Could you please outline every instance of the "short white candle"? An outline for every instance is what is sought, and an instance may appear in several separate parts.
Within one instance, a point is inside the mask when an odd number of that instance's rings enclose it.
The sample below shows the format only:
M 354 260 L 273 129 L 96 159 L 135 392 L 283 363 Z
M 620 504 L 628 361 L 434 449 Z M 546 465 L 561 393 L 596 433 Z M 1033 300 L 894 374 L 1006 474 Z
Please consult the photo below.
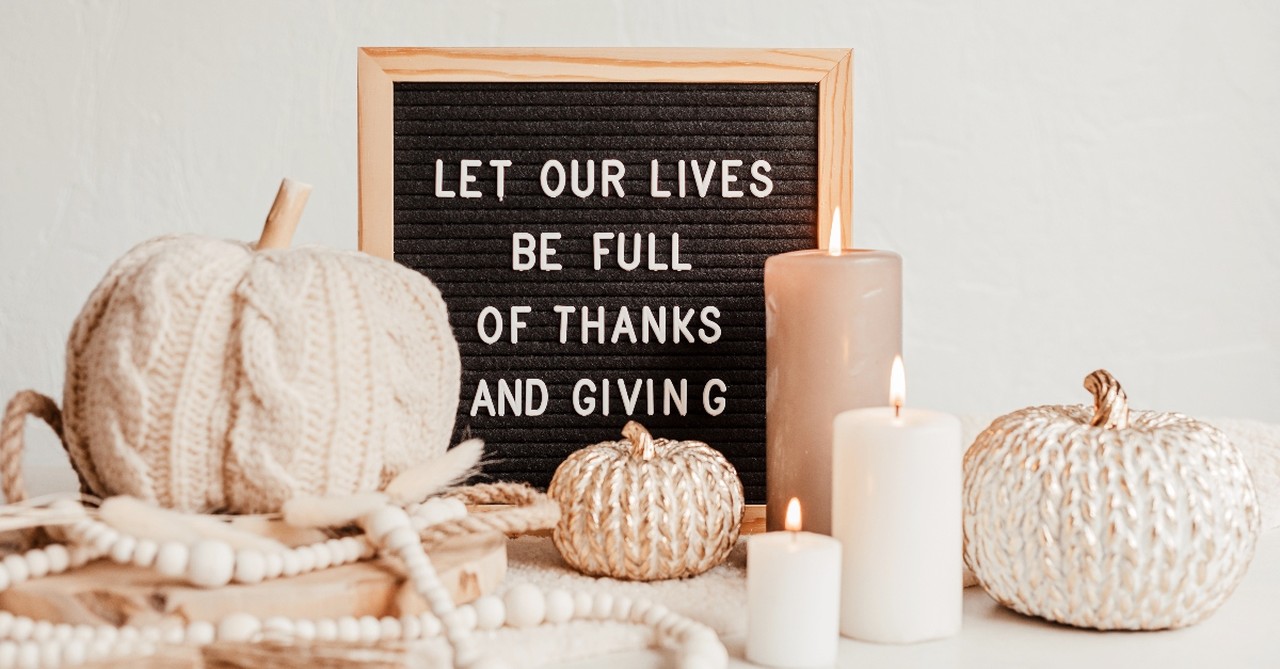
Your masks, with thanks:
M 891 384 L 891 407 L 859 409 L 839 413 L 834 422 L 833 477 L 833 535 L 843 543 L 841 614 L 841 634 L 855 639 L 884 643 L 909 643 L 951 636 L 960 631 L 963 605 L 962 546 L 962 448 L 960 423 L 955 416 L 938 412 L 903 408 L 905 382 L 900 358 L 895 360 Z
M 838 541 L 827 536 L 801 531 L 800 508 L 798 499 L 792 499 L 788 505 L 785 530 L 752 536 L 748 542 L 748 634 L 745 658 L 750 662 L 766 666 L 791 668 L 832 666 L 835 661 L 839 636 L 840 564 L 841 547 Z

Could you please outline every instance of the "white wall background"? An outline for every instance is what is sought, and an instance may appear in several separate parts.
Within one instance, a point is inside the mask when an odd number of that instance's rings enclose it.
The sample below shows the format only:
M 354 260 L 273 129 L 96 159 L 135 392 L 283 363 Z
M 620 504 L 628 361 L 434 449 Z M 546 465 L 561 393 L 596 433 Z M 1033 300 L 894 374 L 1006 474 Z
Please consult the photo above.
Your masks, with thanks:
M 1030 404 L 1086 401 L 1080 380 L 1095 367 L 1108 367 L 1124 382 L 1136 406 L 1280 421 L 1280 3 L 1212 0 L 913 2 L 897 0 L 633 2 L 593 0 L 314 2 L 29 1 L 0 5 L 0 397 L 27 386 L 60 396 L 65 337 L 84 299 L 112 260 L 142 239 L 175 230 L 254 239 L 282 174 L 316 185 L 297 242 L 355 247 L 357 213 L 355 58 L 357 46 L 853 46 L 855 53 L 855 242 L 894 250 L 905 256 L 907 356 L 912 404 L 965 413 L 997 413 Z M 40 438 L 32 458 L 43 463 L 61 459 L 51 438 Z

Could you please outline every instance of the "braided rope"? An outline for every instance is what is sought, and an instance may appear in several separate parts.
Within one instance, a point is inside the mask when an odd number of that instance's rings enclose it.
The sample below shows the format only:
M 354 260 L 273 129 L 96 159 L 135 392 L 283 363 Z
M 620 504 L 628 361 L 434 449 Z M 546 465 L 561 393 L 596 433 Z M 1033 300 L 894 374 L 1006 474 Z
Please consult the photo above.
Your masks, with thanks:
M 1123 429 L 1129 426 L 1129 411 L 1126 394 L 1115 377 L 1106 370 L 1100 369 L 1088 375 L 1084 380 L 1084 388 L 1094 395 L 1094 416 L 1090 422 L 1091 426 L 1112 429 Z
M 62 416 L 57 404 L 49 397 L 32 390 L 25 390 L 16 393 L 7 404 L 0 430 L 0 488 L 3 492 L 6 502 L 10 504 L 26 500 L 27 493 L 22 470 L 23 456 L 25 449 L 24 430 L 26 417 L 34 416 L 49 424 L 61 442 L 63 437 Z
M 509 508 L 486 512 L 468 514 L 461 518 L 428 527 L 421 534 L 422 542 L 428 549 L 454 537 L 475 533 L 496 532 L 510 535 L 525 533 L 536 530 L 554 528 L 560 517 L 560 506 L 546 495 L 525 484 L 500 482 L 472 485 L 456 489 L 447 495 L 469 505 L 486 504 L 509 504 L 514 506 Z

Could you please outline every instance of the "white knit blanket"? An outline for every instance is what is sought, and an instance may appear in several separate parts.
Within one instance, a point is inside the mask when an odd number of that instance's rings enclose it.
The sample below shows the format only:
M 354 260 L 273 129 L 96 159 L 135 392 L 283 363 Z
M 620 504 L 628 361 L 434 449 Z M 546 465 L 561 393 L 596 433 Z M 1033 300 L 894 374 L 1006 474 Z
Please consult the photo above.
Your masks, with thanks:
M 550 539 L 529 537 L 509 541 L 508 583 L 531 582 L 543 587 L 598 591 L 604 589 L 618 596 L 650 599 L 709 625 L 727 639 L 743 639 L 746 631 L 745 550 L 741 542 L 724 564 L 700 576 L 682 580 L 642 583 L 590 578 L 573 571 L 560 557 Z M 650 640 L 647 632 L 640 627 L 611 623 L 577 622 L 525 631 L 501 630 L 487 646 L 505 656 L 515 667 L 554 663 L 643 646 Z M 1211 420 L 1241 449 L 1251 469 L 1261 505 L 1264 531 L 1280 526 L 1280 426 L 1246 420 Z M 989 421 L 976 418 L 962 420 L 968 444 Z

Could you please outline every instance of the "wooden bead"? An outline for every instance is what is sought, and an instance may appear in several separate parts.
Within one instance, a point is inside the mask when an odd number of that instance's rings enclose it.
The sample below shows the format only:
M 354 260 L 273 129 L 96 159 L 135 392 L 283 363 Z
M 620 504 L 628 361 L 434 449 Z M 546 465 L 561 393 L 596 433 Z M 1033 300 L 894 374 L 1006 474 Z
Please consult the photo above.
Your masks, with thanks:
M 299 619 L 295 621 L 294 632 L 294 637 L 301 641 L 306 641 L 315 640 L 317 633 L 317 628 L 315 622 L 309 619 Z
M 368 545 L 365 541 L 358 537 L 345 537 L 339 541 L 344 549 L 344 562 L 354 562 L 363 558 Z
M 317 543 L 311 547 L 311 552 L 314 556 L 314 564 L 312 570 L 318 571 L 327 569 L 335 562 L 332 551 L 327 543 Z
M 117 541 L 122 537 L 117 531 L 108 528 L 99 533 L 91 540 L 87 542 L 96 552 L 103 553 L 108 553 Z
M 70 624 L 62 623 L 54 626 L 54 631 L 51 638 L 60 641 L 68 641 L 74 637 L 75 633 L 75 626 Z
M 170 625 L 162 630 L 161 640 L 164 644 L 172 646 L 180 645 L 184 642 L 186 635 L 186 629 L 181 625 Z
M 331 564 L 336 566 L 347 563 L 351 561 L 347 556 L 347 552 L 342 542 L 337 539 L 332 539 L 325 542 L 325 550 L 329 553 Z
M 615 598 L 613 605 L 613 609 L 610 616 L 615 621 L 625 622 L 630 619 L 630 612 L 633 605 L 633 599 L 624 596 Z
M 279 640 L 287 639 L 293 636 L 295 628 L 294 622 L 290 619 L 283 616 L 273 616 L 262 621 L 262 631 L 264 638 Z
M 43 643 L 39 647 L 39 658 L 40 666 L 51 669 L 61 666 L 62 662 L 62 644 L 55 641 L 48 641 Z
M 34 643 L 24 643 L 19 646 L 16 661 L 16 666 L 20 669 L 37 669 L 40 665 L 39 645 Z
M 69 567 L 69 555 L 65 546 L 60 544 L 51 544 L 43 549 L 49 561 L 49 572 L 54 574 L 63 572 Z
M 111 547 L 108 556 L 112 561 L 118 564 L 130 564 L 137 544 L 137 540 L 129 536 L 121 536 Z
M 236 582 L 250 585 L 262 582 L 265 578 L 266 566 L 266 558 L 263 552 L 251 549 L 241 549 L 235 553 L 235 567 L 233 577 Z
M 303 546 L 294 549 L 293 553 L 297 556 L 299 567 L 299 573 L 309 573 L 315 570 L 317 558 L 314 550 L 309 546 Z
M 500 628 L 505 621 L 506 614 L 504 601 L 496 596 L 492 595 L 486 595 L 476 600 L 473 604 L 477 618 L 476 627 L 481 630 L 492 630 Z
M 189 558 L 189 549 L 185 544 L 174 542 L 165 542 L 159 546 L 154 566 L 156 571 L 166 577 L 175 578 L 183 576 L 186 571 Z
M 22 555 L 18 554 L 12 554 L 4 557 L 0 564 L 3 569 L 8 572 L 10 585 L 15 585 L 23 582 L 27 580 L 30 573 L 26 562 Z
M 546 597 L 546 622 L 559 624 L 573 619 L 574 607 L 573 597 L 566 591 L 559 588 L 548 593 Z
M 214 588 L 226 585 L 230 582 L 235 570 L 235 552 L 228 543 L 214 540 L 201 540 L 192 547 L 186 572 L 188 582 L 199 587 Z
M 153 625 L 139 628 L 139 636 L 140 640 L 154 643 L 160 641 L 163 631 L 159 626 Z
M 112 656 L 115 649 L 114 642 L 110 642 L 100 639 L 95 639 L 87 644 L 87 656 L 94 658 L 107 658 Z
M 717 640 L 713 641 L 702 639 L 689 643 L 683 644 L 679 651 L 679 665 L 681 669 L 725 669 L 728 665 L 729 657 L 726 649 L 722 643 Z
M 381 633 L 381 624 L 378 618 L 370 615 L 366 615 L 358 618 L 360 632 L 359 637 L 361 642 L 368 644 L 379 640 Z
M 414 640 L 422 638 L 423 629 L 420 616 L 412 615 L 400 616 L 399 620 L 402 632 L 402 637 L 406 640 Z
M 434 614 L 428 612 L 420 615 L 419 618 L 421 625 L 421 638 L 432 638 L 438 636 L 442 630 L 442 625 L 439 620 Z
M 336 620 L 337 628 L 337 640 L 342 642 L 353 643 L 359 640 L 360 636 L 360 626 L 358 620 L 352 616 L 342 616 Z
M 264 580 L 270 580 L 278 578 L 282 575 L 283 567 L 283 562 L 282 553 L 275 551 L 264 553 Z
M 411 528 L 406 526 L 391 530 L 383 540 L 383 546 L 388 550 L 398 552 L 403 550 L 414 544 L 419 544 L 421 540 L 418 534 Z
M 442 620 L 447 631 L 449 631 L 451 638 L 456 635 L 474 630 L 477 625 L 477 613 L 472 605 L 468 604 L 456 608 L 445 615 Z
M 44 550 L 38 549 L 29 551 L 25 554 L 25 558 L 29 571 L 30 578 L 35 579 L 41 578 L 47 575 L 50 571 L 50 561 L 48 556 Z
M 588 619 L 594 609 L 594 600 L 590 593 L 581 591 L 573 593 L 574 603 L 574 617 L 578 619 Z
M 131 563 L 136 566 L 144 568 L 150 568 L 156 561 L 159 545 L 154 541 L 146 539 L 138 540 L 134 548 Z
M 611 593 L 602 591 L 595 594 L 593 608 L 591 613 L 591 617 L 598 620 L 608 619 L 612 612 L 614 599 Z
M 381 543 L 382 539 L 391 531 L 398 527 L 406 527 L 410 526 L 409 518 L 403 509 L 393 506 L 385 506 L 369 515 L 361 522 L 366 533 L 376 542 Z
M 30 637 L 34 629 L 35 623 L 31 618 L 24 616 L 16 616 L 9 633 L 10 638 L 16 641 L 24 641 Z
M 540 589 L 531 584 L 521 583 L 508 590 L 504 597 L 507 614 L 507 622 L 511 627 L 520 628 L 531 627 L 541 624 L 545 618 L 546 612 L 546 602 Z
M 215 640 L 216 635 L 216 631 L 214 627 L 210 622 L 204 621 L 196 621 L 188 624 L 186 628 L 185 638 L 187 643 L 196 646 L 202 646 L 210 644 Z
M 298 575 L 300 571 L 300 560 L 295 550 L 287 550 L 280 553 L 282 561 L 282 567 L 281 576 L 288 578 Z
M 78 624 L 74 626 L 72 638 L 82 640 L 86 642 L 96 637 L 97 633 L 97 626 L 86 624 Z
M 241 642 L 252 641 L 259 633 L 261 629 L 261 624 L 257 617 L 247 613 L 234 613 L 224 618 L 219 622 L 217 630 L 218 641 Z
M 649 608 L 643 620 L 643 623 L 650 626 L 656 626 L 666 618 L 670 611 L 663 605 L 656 604 Z
M 402 629 L 400 621 L 397 617 L 385 616 L 379 619 L 380 629 L 380 639 L 385 641 L 392 640 L 399 640 L 402 636 Z
M 69 561 L 68 559 L 69 568 L 79 568 L 98 556 L 98 553 L 90 549 L 79 546 L 68 549 Z
M 39 620 L 34 623 L 30 637 L 36 641 L 44 641 L 50 639 L 53 635 L 54 628 L 53 623 L 47 620 Z
M 96 626 L 94 640 L 102 640 L 108 643 L 113 643 L 118 639 L 121 628 L 108 625 Z
M 336 620 L 328 618 L 315 621 L 316 627 L 316 639 L 322 641 L 332 641 L 337 640 L 338 634 L 338 629 Z
M 63 643 L 63 654 L 62 658 L 64 665 L 72 667 L 79 666 L 86 663 L 87 657 L 86 651 L 87 647 L 85 641 L 78 639 L 73 639 Z

